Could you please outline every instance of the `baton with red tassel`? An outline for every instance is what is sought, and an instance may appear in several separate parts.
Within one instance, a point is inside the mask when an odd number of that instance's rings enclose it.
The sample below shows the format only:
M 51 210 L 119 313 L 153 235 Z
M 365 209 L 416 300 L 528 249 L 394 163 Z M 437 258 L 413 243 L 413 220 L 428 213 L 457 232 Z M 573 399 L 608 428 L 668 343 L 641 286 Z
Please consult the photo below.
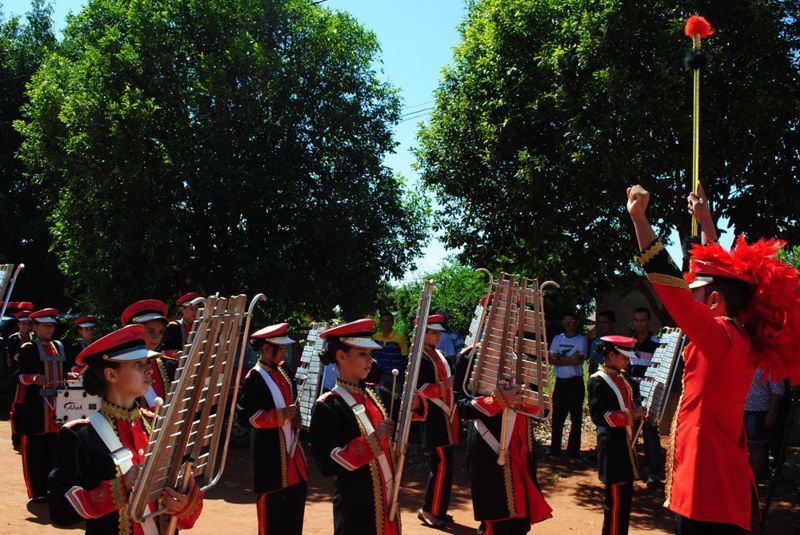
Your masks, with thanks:
M 701 47 L 701 41 L 714 33 L 712 26 L 704 17 L 695 14 L 687 20 L 684 30 L 685 36 L 692 38 L 693 48 L 687 54 L 684 61 L 687 68 L 693 72 L 693 129 L 692 146 L 693 150 L 692 169 L 692 191 L 698 195 L 700 181 L 699 172 L 700 119 L 700 71 L 706 66 L 708 58 L 705 52 Z M 696 216 L 692 215 L 691 235 L 693 239 L 699 235 Z

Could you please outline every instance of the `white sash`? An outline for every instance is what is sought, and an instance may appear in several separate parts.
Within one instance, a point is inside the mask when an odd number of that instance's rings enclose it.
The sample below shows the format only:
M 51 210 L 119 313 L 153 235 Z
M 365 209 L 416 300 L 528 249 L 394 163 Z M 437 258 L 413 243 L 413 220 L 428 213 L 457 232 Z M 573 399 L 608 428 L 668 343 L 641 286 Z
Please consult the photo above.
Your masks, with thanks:
M 341 396 L 353 412 L 356 417 L 361 424 L 367 436 L 374 433 L 374 428 L 371 423 L 368 416 L 364 405 L 356 402 L 355 398 L 344 388 L 340 385 L 336 385 L 332 391 Z M 378 457 L 379 466 L 385 482 L 384 491 L 384 498 L 388 503 L 390 489 L 393 487 L 393 474 L 385 454 L 382 452 Z M 365 397 L 369 395 L 365 390 Z
M 109 449 L 112 460 L 119 469 L 123 476 L 133 467 L 133 453 L 122 445 L 118 437 L 104 416 L 99 412 L 94 412 L 88 419 L 106 447 Z M 159 535 L 159 530 L 151 516 L 141 525 L 145 535 Z M 152 514 L 149 505 L 145 509 L 145 515 Z
M 284 409 L 286 405 L 283 395 L 279 387 L 266 370 L 260 363 L 256 363 L 256 368 L 260 374 L 265 383 L 268 387 L 272 396 L 276 409 Z M 282 423 L 282 430 L 284 435 L 287 451 L 288 452 L 292 452 L 294 448 L 293 447 L 294 435 L 292 427 L 293 423 L 292 421 L 287 420 Z
M 480 435 L 495 454 L 498 454 L 500 449 L 500 444 L 496 437 L 492 434 L 482 420 L 478 419 L 474 419 L 473 425 Z M 517 412 L 511 408 L 506 410 L 505 418 L 507 418 L 507 425 L 511 426 L 512 432 L 507 433 L 505 439 L 506 443 L 504 444 L 506 451 L 508 449 L 513 431 L 513 427 L 515 423 Z

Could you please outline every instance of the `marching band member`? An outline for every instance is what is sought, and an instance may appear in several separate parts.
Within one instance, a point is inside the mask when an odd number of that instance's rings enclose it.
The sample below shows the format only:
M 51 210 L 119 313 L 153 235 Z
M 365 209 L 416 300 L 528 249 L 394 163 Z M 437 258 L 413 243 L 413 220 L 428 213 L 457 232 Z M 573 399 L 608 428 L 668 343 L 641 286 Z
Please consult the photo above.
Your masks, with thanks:
M 57 322 L 56 316 L 60 312 L 53 308 L 46 308 L 29 314 L 33 324 L 35 339 L 22 345 L 19 351 L 19 363 L 16 377 L 18 384 L 25 386 L 24 396 L 19 416 L 23 470 L 29 498 L 38 503 L 45 501 L 47 476 L 55 460 L 59 428 L 56 422 L 56 390 L 64 385 L 69 372 L 66 355 L 62 343 L 53 339 Z
M 203 297 L 202 294 L 195 292 L 190 292 L 179 297 L 176 301 L 181 316 L 178 320 L 170 322 L 167 327 L 163 349 L 170 351 L 178 351 L 183 350 L 197 314 L 198 306 L 194 301 Z
M 166 514 L 158 515 L 141 524 L 132 521 L 127 509 L 131 489 L 139 474 L 148 444 L 153 414 L 139 407 L 138 401 L 150 387 L 153 379 L 150 360 L 158 355 L 145 347 L 145 327 L 141 325 L 128 325 L 92 343 L 79 354 L 76 364 L 85 366 L 83 384 L 88 393 L 103 397 L 100 410 L 85 420 L 73 420 L 63 427 L 59 436 L 59 453 L 56 465 L 49 477 L 48 497 L 51 519 L 57 526 L 71 526 L 85 519 L 87 535 L 111 534 L 158 535 L 160 523 L 168 521 L 169 515 L 178 516 L 178 529 L 190 529 L 202 511 L 203 495 L 193 478 L 188 495 L 166 488 L 158 501 L 150 504 L 150 511 L 166 508 Z
M 460 423 L 453 390 L 453 374 L 443 353 L 437 349 L 441 335 L 445 331 L 443 315 L 429 315 L 423 342 L 424 351 L 420 365 L 417 383 L 419 396 L 422 403 L 421 411 L 415 414 L 415 419 L 422 420 L 423 438 L 424 447 L 430 451 L 430 469 L 423 507 L 418 512 L 418 517 L 426 526 L 440 528 L 446 523 L 452 523 L 452 517 L 447 514 L 453 478 L 453 454 L 455 447 L 459 442 Z
M 167 307 L 165 303 L 156 299 L 145 299 L 128 306 L 121 315 L 121 322 L 123 326 L 138 324 L 145 327 L 145 345 L 149 351 L 159 351 L 168 321 L 166 316 L 167 312 Z M 156 398 L 166 399 L 177 368 L 177 360 L 165 357 L 162 353 L 149 360 L 152 367 L 152 380 L 145 394 L 144 401 L 145 408 L 153 409 Z
M 97 321 L 95 317 L 91 315 L 87 315 L 76 318 L 74 321 L 80 339 L 70 346 L 67 353 L 71 363 L 74 363 L 78 354 L 93 341 L 95 334 L 97 325 Z
M 485 535 L 520 535 L 530 532 L 531 525 L 551 518 L 552 509 L 542 495 L 537 478 L 537 462 L 535 450 L 534 424 L 530 418 L 517 413 L 515 408 L 535 415 L 539 408 L 523 405 L 521 388 L 510 384 L 498 389 L 490 395 L 472 398 L 463 391 L 463 382 L 468 373 L 469 351 L 473 348 L 466 348 L 458 358 L 453 386 L 461 419 L 474 420 L 467 436 L 469 472 L 474 518 L 481 522 L 477 533 Z M 499 442 L 504 416 L 509 419 L 508 424 L 512 427 L 506 461 L 502 466 L 497 463 L 500 446 Z
M 644 415 L 643 409 L 633 406 L 635 383 L 630 380 L 625 370 L 630 364 L 629 359 L 637 358 L 634 348 L 638 340 L 625 336 L 609 335 L 601 338 L 599 351 L 605 354 L 604 362 L 589 380 L 589 404 L 591 417 L 597 428 L 597 453 L 599 478 L 605 485 L 605 494 L 603 535 L 624 535 L 628 533 L 634 479 L 638 478 L 633 440 L 635 433 L 635 421 Z
M 797 271 L 775 257 L 784 243 L 777 240 L 762 240 L 748 245 L 741 236 L 730 253 L 714 242 L 706 246 L 695 245 L 692 250 L 688 284 L 656 236 L 647 217 L 649 193 L 638 185 L 628 189 L 627 209 L 633 222 L 640 251 L 639 260 L 663 305 L 690 341 L 683 353 L 684 364 L 683 391 L 672 427 L 667 473 L 665 506 L 676 513 L 677 534 L 712 533 L 745 533 L 749 530 L 756 485 L 749 463 L 743 420 L 744 405 L 756 368 L 762 368 L 775 379 L 786 377 L 796 381 L 800 378 L 800 362 L 794 347 L 800 322 Z M 690 213 L 697 210 L 701 201 L 695 196 L 689 196 Z M 704 232 L 712 229 L 713 221 L 704 222 L 697 216 Z
M 19 431 L 20 427 L 21 409 L 25 396 L 25 385 L 18 382 L 14 385 L 13 379 L 16 375 L 19 363 L 19 351 L 22 345 L 31 341 L 33 336 L 33 323 L 29 316 L 33 309 L 33 303 L 29 302 L 14 303 L 18 311 L 14 314 L 19 330 L 8 337 L 6 347 L 9 375 L 12 379 L 12 384 L 14 388 L 14 396 L 11 403 L 10 410 L 12 445 L 15 450 L 20 450 L 20 440 Z
M 298 393 L 294 375 L 285 364 L 286 346 L 295 342 L 288 335 L 288 323 L 282 323 L 260 329 L 250 336 L 254 349 L 260 357 L 259 362 L 248 372 L 238 406 L 238 417 L 242 426 L 251 428 L 251 451 L 253 478 L 253 490 L 259 495 L 257 503 L 259 534 L 301 535 L 302 531 L 308 478 L 305 456 L 302 446 L 299 442 L 299 433 L 302 422 L 296 401 Z
M 399 517 L 390 521 L 387 505 L 393 482 L 394 474 L 390 442 L 395 423 L 388 411 L 391 395 L 385 388 L 363 382 L 371 370 L 372 351 L 382 347 L 370 338 L 374 330 L 374 320 L 363 319 L 324 331 L 321 336 L 328 344 L 321 357 L 324 364 L 337 362 L 339 375 L 333 390 L 320 396 L 313 408 L 310 432 L 311 442 L 315 458 L 323 475 L 336 477 L 334 498 L 334 535 L 398 535 L 400 531 Z M 412 411 L 419 407 L 418 397 L 413 396 Z

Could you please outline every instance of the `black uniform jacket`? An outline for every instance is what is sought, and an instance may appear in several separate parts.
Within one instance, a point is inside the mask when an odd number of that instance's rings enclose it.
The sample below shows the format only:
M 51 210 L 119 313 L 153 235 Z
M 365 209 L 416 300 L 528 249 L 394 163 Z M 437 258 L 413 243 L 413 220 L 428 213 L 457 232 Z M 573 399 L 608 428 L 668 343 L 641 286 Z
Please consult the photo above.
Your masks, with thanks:
M 474 425 L 470 425 L 467 437 L 468 453 L 467 461 L 469 470 L 475 520 L 500 520 L 527 515 L 532 524 L 550 518 L 552 510 L 542 495 L 537 476 L 537 462 L 533 420 L 517 413 L 506 462 L 502 466 L 497 463 L 498 455 L 480 434 Z M 493 395 L 472 398 L 462 388 L 464 377 L 469 373 L 467 354 L 462 354 L 457 361 L 454 387 L 456 391 L 460 416 L 466 420 L 479 420 L 498 441 L 501 436 L 502 420 L 504 416 L 502 403 Z
M 633 471 L 629 449 L 629 436 L 633 429 L 629 412 L 632 407 L 632 398 L 637 394 L 634 390 L 636 383 L 614 370 L 601 366 L 600 370 L 605 371 L 617 386 L 626 406 L 621 407 L 617 396 L 611 386 L 596 372 L 589 380 L 589 405 L 591 417 L 597 428 L 597 455 L 599 476 L 602 482 L 610 484 L 633 481 Z
M 119 533 L 134 533 L 132 521 L 125 508 L 129 498 L 129 494 L 105 444 L 88 420 L 74 420 L 62 427 L 59 436 L 59 450 L 56 464 L 48 479 L 48 498 L 51 521 L 58 526 L 70 526 L 86 519 L 86 535 L 115 535 Z M 123 446 L 132 451 L 134 464 L 142 464 L 147 445 L 152 414 L 138 408 L 126 409 L 104 401 L 100 409 L 107 417 Z M 195 484 L 186 507 L 179 516 L 178 525 L 179 529 L 190 529 L 202 511 L 202 492 Z M 157 520 L 170 520 L 167 515 L 158 515 Z
M 333 500 L 334 510 L 334 534 L 339 535 L 354 535 L 383 533 L 382 520 L 387 513 L 381 494 L 384 490 L 377 457 L 382 449 L 374 433 L 368 436 L 363 435 L 356 417 L 343 398 L 334 392 L 326 392 L 317 401 L 312 410 L 310 437 L 313 454 L 320 470 L 324 476 L 336 476 Z M 358 389 L 352 389 L 353 384 L 347 387 L 352 394 L 354 390 L 362 391 L 371 410 L 377 409 L 384 418 L 388 417 L 388 411 L 391 405 L 391 392 L 380 386 L 361 382 Z M 395 422 L 400 403 L 398 398 L 395 402 Z M 359 394 L 355 392 L 354 397 L 359 402 Z
M 245 379 L 242 394 L 239 400 L 237 411 L 238 420 L 241 426 L 251 429 L 251 450 L 253 477 L 253 490 L 257 493 L 268 492 L 289 486 L 289 461 L 294 462 L 303 480 L 307 480 L 305 459 L 302 445 L 298 443 L 295 449 L 293 458 L 289 460 L 282 424 L 276 413 L 276 408 L 272 394 L 257 368 L 252 368 Z M 297 391 L 294 374 L 283 364 L 274 369 L 278 372 L 270 374 L 276 382 L 281 382 L 288 386 L 292 397 L 288 402 L 284 400 L 287 405 L 297 398 Z
M 417 386 L 423 405 L 422 410 L 416 415 L 414 419 L 421 420 L 423 443 L 427 449 L 451 445 L 459 443 L 459 429 L 460 423 L 456 404 L 453 402 L 450 415 L 432 400 L 436 399 L 448 406 L 455 399 L 451 388 L 445 385 L 451 371 L 442 353 L 434 349 L 436 353 L 432 355 L 427 352 L 423 354 L 420 364 Z
M 34 341 L 23 344 L 19 351 L 19 363 L 15 377 L 15 383 L 25 385 L 24 398 L 22 404 L 19 434 L 32 435 L 51 432 L 59 432 L 55 422 L 55 409 L 56 389 L 65 387 L 66 375 L 71 370 L 71 364 L 65 353 L 62 345 L 56 341 L 43 343 L 35 339 Z M 47 383 L 45 387 L 30 383 L 35 375 L 44 376 Z M 57 351 L 58 356 L 41 356 L 49 344 L 52 353 Z M 52 351 L 53 347 L 57 349 Z

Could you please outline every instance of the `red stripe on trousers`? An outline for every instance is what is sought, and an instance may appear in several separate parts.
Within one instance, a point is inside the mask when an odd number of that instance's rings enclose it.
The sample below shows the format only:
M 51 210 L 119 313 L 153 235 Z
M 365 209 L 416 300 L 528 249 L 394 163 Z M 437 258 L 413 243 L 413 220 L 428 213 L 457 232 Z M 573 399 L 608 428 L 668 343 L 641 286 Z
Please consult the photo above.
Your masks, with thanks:
M 27 435 L 21 435 L 21 452 L 23 467 L 23 475 L 26 486 L 29 499 L 34 499 L 30 478 L 28 467 L 28 439 Z
M 437 447 L 436 451 L 440 461 L 438 466 L 434 490 L 434 496 L 431 513 L 438 517 L 440 512 L 441 502 L 441 497 L 443 490 L 444 481 L 446 466 L 446 461 L 443 449 L 443 447 Z
M 267 535 L 266 514 L 266 493 L 262 493 L 259 497 L 257 502 L 258 520 L 258 531 L 259 535 Z
M 622 483 L 612 484 L 612 514 L 611 531 L 611 535 L 618 535 L 618 525 L 619 503 L 619 497 L 618 486 Z

